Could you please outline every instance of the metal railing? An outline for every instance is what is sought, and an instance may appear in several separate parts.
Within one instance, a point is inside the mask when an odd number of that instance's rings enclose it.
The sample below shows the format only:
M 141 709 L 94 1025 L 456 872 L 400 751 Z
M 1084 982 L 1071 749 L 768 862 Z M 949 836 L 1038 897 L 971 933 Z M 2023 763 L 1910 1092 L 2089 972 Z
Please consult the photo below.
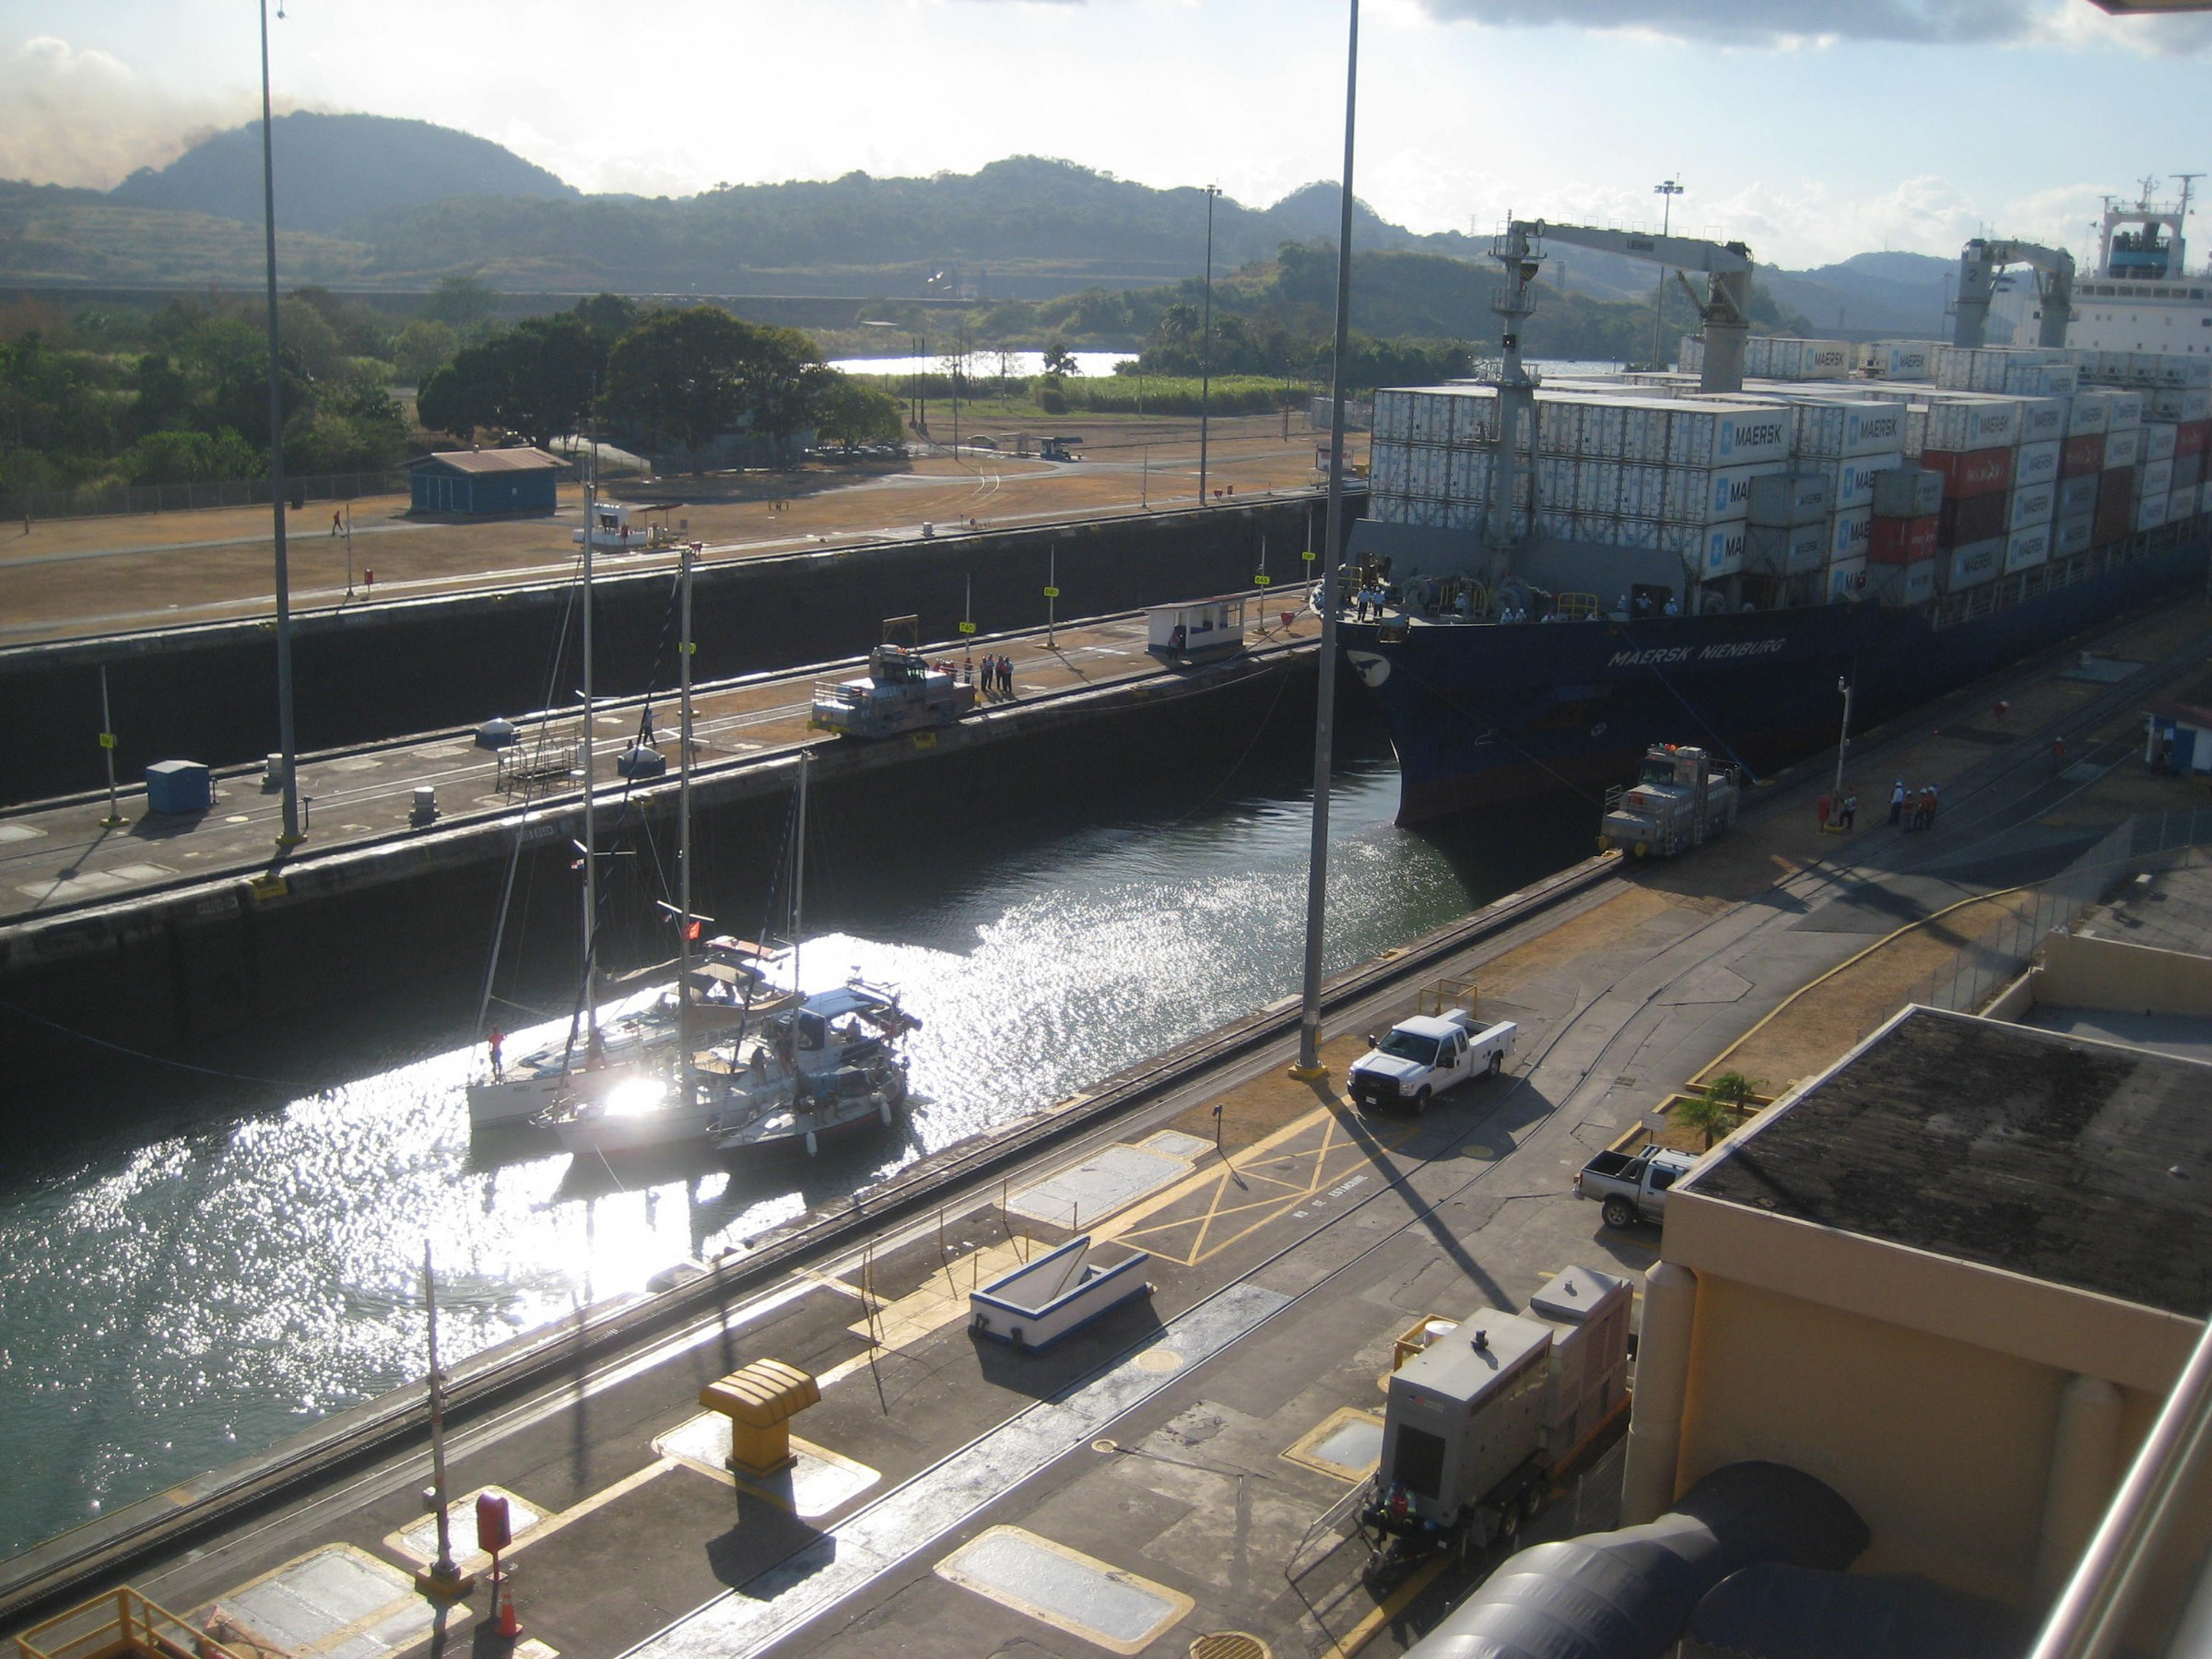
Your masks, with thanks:
M 112 1654 L 147 1655 L 154 1659 L 241 1659 L 236 1650 L 224 1645 L 206 1630 L 171 1614 L 127 1585 L 18 1633 L 14 1641 L 18 1659 L 100 1659 Z
M 227 507 L 266 505 L 271 501 L 270 479 L 259 478 L 192 483 L 60 489 L 32 489 L 0 497 L 0 523 L 137 514 Z M 286 498 L 294 501 L 348 500 L 365 497 L 409 493 L 409 474 L 405 469 L 286 477 Z

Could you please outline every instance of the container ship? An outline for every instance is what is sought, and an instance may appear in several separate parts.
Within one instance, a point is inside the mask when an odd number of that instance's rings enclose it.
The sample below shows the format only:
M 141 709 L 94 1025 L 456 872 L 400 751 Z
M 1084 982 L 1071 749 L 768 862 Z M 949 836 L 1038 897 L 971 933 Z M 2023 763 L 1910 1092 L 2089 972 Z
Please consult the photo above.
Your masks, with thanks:
M 1976 241 L 1960 264 L 1978 279 L 2016 262 L 2035 269 L 2039 345 L 2019 347 L 1905 340 L 1854 343 L 1749 335 L 1749 253 L 1742 245 L 1515 220 L 1500 237 L 1501 351 L 1487 377 L 1439 386 L 1383 389 L 1374 401 L 1369 515 L 1354 530 L 1345 658 L 1381 702 L 1401 763 L 1400 822 L 1431 819 L 1506 798 L 1620 781 L 1652 742 L 1707 743 L 1757 772 L 1835 741 L 1848 685 L 1859 724 L 1904 710 L 2205 575 L 2212 508 L 2204 461 L 2212 427 L 2212 282 L 2186 276 L 2179 217 L 2141 206 L 2108 212 L 2100 271 L 2073 294 L 2071 259 L 2030 244 Z M 1603 249 L 1705 276 L 1700 323 L 1674 371 L 1538 379 L 1522 360 L 1518 341 L 1548 242 Z M 1959 338 L 1978 340 L 1987 308 L 1960 306 Z M 2159 318 L 2153 350 L 2134 345 L 2146 313 Z

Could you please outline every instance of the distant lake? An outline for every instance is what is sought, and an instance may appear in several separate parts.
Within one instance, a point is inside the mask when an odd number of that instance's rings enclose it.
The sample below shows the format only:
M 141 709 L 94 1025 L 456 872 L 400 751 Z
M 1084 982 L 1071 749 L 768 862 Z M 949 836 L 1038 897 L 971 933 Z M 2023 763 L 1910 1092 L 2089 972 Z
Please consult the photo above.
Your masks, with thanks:
M 919 371 L 934 373 L 945 372 L 942 355 L 836 359 L 829 366 L 849 374 L 909 375 Z M 1134 352 L 1077 351 L 1071 353 L 1082 376 L 1112 375 L 1116 363 L 1134 360 Z M 1034 376 L 1043 373 L 1042 353 L 1038 351 L 1009 352 L 1010 367 L 1005 371 L 1013 376 Z M 971 354 L 971 378 L 994 379 L 1000 373 L 998 352 L 980 349 Z

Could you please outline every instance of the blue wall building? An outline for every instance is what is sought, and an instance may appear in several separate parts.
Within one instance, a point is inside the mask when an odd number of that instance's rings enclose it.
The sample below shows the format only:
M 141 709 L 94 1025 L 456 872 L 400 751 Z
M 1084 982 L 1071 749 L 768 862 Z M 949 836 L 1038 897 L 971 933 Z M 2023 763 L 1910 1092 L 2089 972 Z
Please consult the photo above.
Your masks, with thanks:
M 569 464 L 535 447 L 436 453 L 410 463 L 412 512 L 480 515 L 554 512 L 557 503 L 557 483 Z

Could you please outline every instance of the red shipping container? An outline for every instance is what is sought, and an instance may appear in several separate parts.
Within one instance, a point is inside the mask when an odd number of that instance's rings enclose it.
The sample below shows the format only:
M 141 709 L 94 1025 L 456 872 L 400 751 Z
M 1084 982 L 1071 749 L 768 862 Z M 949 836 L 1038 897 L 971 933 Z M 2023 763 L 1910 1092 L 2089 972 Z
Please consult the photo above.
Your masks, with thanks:
M 1906 519 L 1878 516 L 1872 519 L 1867 556 L 1871 561 L 1885 564 L 1911 564 L 1931 558 L 1937 552 L 1940 520 L 1937 514 Z
M 2100 486 L 2092 537 L 2092 546 L 2100 546 L 2125 539 L 2132 534 L 2136 477 L 2136 468 L 2115 468 L 2105 473 Z
M 2004 493 L 2011 485 L 2015 450 L 2008 447 L 1966 452 L 1926 451 L 1921 458 L 1921 465 L 1944 475 L 1946 506 L 1957 499 Z
M 2199 420 L 2177 424 L 2175 453 L 2176 457 L 2206 453 L 2208 438 L 2212 438 L 2212 421 Z
M 1981 494 L 1944 500 L 1940 511 L 1936 544 L 1946 548 L 1965 546 L 2006 535 L 2008 497 L 2003 493 Z
M 2067 477 L 2097 473 L 2102 469 L 2106 435 L 2099 433 L 2077 436 L 2065 441 L 2062 453 L 2059 477 Z

